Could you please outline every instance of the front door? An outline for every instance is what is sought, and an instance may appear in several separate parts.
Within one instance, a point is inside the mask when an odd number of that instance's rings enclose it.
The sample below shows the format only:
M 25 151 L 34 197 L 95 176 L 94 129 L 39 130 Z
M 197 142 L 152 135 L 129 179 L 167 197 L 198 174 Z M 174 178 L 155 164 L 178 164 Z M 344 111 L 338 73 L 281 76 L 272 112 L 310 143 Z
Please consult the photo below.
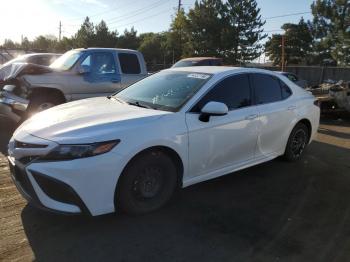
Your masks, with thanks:
M 95 52 L 87 55 L 83 60 L 80 65 L 80 67 L 88 71 L 82 74 L 76 74 L 73 78 L 71 84 L 72 96 L 72 100 L 80 99 L 84 98 L 100 96 L 107 96 L 117 91 L 121 86 L 121 78 L 116 65 L 115 60 L 114 54 L 111 52 Z
M 238 166 L 254 159 L 254 155 L 257 139 L 258 114 L 255 107 L 252 106 L 251 91 L 248 74 L 241 74 L 228 77 L 216 84 L 186 115 L 186 122 L 188 127 L 189 145 L 189 178 L 211 173 L 235 166 Z M 225 103 L 229 109 L 228 114 L 223 116 L 211 116 L 208 122 L 203 122 L 199 120 L 200 109 L 209 101 L 213 101 Z

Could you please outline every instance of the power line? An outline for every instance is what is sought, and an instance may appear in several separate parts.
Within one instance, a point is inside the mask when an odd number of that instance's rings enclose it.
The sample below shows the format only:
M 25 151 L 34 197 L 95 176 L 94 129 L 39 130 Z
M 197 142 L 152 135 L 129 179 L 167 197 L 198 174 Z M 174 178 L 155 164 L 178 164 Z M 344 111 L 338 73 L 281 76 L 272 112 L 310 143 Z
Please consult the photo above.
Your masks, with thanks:
M 269 17 L 264 18 L 263 16 L 264 21 L 265 20 L 279 18 L 283 17 L 294 16 L 299 15 L 312 13 L 309 11 L 307 12 L 292 13 L 281 15 Z
M 125 24 L 120 25 L 111 29 L 112 30 L 116 30 L 118 26 L 120 29 L 120 27 L 124 27 L 129 25 L 134 24 L 138 22 L 140 22 L 154 17 L 165 13 L 167 11 L 172 10 L 172 7 L 171 9 L 167 8 L 169 9 L 162 10 L 161 12 L 157 13 L 154 14 L 143 18 L 138 20 L 136 20 L 132 22 Z

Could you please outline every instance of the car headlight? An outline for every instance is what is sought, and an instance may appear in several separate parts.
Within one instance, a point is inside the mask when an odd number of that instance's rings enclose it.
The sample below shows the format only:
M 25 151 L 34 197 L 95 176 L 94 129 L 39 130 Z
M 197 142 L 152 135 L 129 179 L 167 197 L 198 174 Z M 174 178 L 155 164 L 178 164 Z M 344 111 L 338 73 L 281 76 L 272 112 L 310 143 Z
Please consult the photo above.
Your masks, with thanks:
M 101 142 L 89 144 L 66 145 L 61 145 L 49 152 L 46 156 L 40 157 L 40 160 L 51 160 L 55 161 L 64 160 L 72 160 L 74 159 L 90 157 L 106 153 L 113 149 L 121 140 L 115 140 L 111 141 Z

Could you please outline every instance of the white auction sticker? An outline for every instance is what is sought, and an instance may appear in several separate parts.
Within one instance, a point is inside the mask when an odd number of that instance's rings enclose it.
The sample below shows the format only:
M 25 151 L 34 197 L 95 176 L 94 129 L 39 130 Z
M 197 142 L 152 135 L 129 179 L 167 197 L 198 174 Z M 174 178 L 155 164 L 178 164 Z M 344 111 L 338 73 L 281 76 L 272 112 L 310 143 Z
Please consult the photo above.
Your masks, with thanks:
M 191 78 L 204 79 L 208 79 L 210 76 L 206 74 L 192 73 L 190 74 L 188 74 L 187 77 Z

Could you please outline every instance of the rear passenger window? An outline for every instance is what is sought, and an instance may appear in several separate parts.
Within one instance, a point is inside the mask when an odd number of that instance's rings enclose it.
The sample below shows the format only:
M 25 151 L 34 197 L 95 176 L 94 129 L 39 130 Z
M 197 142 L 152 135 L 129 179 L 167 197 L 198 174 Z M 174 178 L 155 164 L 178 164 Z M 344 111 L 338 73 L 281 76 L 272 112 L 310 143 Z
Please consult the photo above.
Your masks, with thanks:
M 282 100 L 282 96 L 281 87 L 279 81 L 271 76 L 266 74 L 253 74 L 253 81 L 255 89 L 255 95 L 256 103 L 258 104 L 262 104 L 274 102 Z
M 292 93 L 291 89 L 282 81 L 281 80 L 279 81 L 280 83 L 282 95 L 282 98 L 285 99 L 289 97 Z
M 200 112 L 204 105 L 209 102 L 212 101 L 225 103 L 230 110 L 248 106 L 252 105 L 251 104 L 251 92 L 250 88 L 248 75 L 244 74 L 245 75 L 239 75 L 228 77 L 217 84 L 203 97 L 191 111 L 194 112 Z
M 122 73 L 127 74 L 140 74 L 141 71 L 139 61 L 137 55 L 128 53 L 119 53 L 118 55 L 121 67 L 121 69 Z

